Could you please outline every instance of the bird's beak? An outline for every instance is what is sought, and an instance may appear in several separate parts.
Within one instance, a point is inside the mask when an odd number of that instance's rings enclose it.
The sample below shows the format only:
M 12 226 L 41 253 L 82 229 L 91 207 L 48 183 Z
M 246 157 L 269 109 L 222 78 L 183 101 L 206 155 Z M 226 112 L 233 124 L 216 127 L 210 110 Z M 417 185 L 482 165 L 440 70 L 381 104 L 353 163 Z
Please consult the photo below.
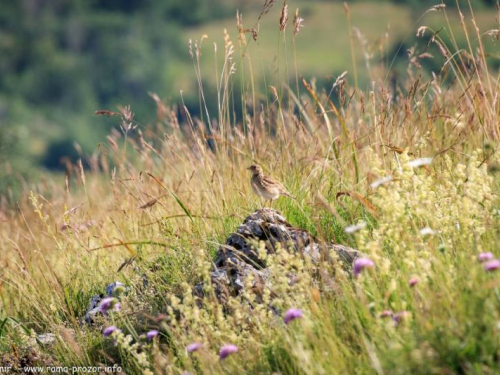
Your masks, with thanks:
M 252 167 L 249 167 L 245 169 L 249 170 L 252 169 L 250 168 Z

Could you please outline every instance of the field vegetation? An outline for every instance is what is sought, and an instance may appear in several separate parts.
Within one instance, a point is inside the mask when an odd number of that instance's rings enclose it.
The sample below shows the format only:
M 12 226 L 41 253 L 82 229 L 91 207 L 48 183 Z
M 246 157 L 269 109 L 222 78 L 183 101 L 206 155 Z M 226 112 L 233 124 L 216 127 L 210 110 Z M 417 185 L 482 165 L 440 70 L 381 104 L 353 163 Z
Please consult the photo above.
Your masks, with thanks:
M 2 364 L 31 364 L 76 366 L 119 365 L 127 374 L 242 373 L 324 374 L 339 373 L 495 373 L 500 371 L 500 271 L 499 226 L 500 116 L 498 60 L 499 13 L 479 22 L 469 4 L 451 10 L 442 4 L 430 7 L 412 32 L 420 42 L 405 49 L 406 65 L 394 79 L 391 52 L 383 29 L 379 40 L 361 45 L 352 24 L 363 8 L 328 4 L 346 18 L 342 28 L 331 34 L 301 41 L 303 30 L 328 22 L 326 13 L 295 14 L 295 5 L 267 0 L 263 8 L 237 22 L 237 36 L 226 34 L 216 48 L 195 30 L 187 52 L 192 60 L 198 111 L 193 115 L 183 101 L 171 105 L 152 93 L 156 119 L 149 126 L 133 115 L 134 105 L 98 111 L 116 125 L 94 153 L 66 166 L 66 178 L 43 178 L 25 190 L 16 204 L 8 195 L 0 201 L 0 288 L 0 347 Z M 270 280 L 259 299 L 249 287 L 223 305 L 216 298 L 210 276 L 216 250 L 247 216 L 264 205 L 250 189 L 248 166 L 257 163 L 281 181 L 296 199 L 281 198 L 272 204 L 295 226 L 308 230 L 321 241 L 355 247 L 365 254 L 351 268 L 325 259 L 317 263 L 283 247 L 270 254 L 256 244 L 270 271 Z M 301 73 L 303 50 L 319 59 L 336 55 L 340 70 L 324 85 Z M 82 323 L 90 299 L 115 280 L 124 283 L 101 308 L 93 324 Z M 275 68 L 268 70 L 271 47 L 264 47 L 264 40 L 272 39 L 276 48 Z M 193 294 L 193 287 L 201 282 L 206 296 L 200 301 Z M 44 344 L 39 335 L 54 334 L 54 343 Z M 216 82 L 213 92 L 203 90 L 206 81 Z M 332 47 L 341 38 L 348 40 L 343 49 Z M 251 28 L 262 19 L 262 30 Z M 361 77 L 369 77 L 370 84 L 362 83 Z

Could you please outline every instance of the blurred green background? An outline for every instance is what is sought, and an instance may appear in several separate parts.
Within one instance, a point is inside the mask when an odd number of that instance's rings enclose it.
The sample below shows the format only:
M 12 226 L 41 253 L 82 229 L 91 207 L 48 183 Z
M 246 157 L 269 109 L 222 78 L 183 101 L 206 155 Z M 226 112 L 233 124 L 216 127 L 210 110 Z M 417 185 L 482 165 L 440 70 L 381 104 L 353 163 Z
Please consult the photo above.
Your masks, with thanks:
M 204 85 L 208 93 L 215 93 L 213 43 L 217 43 L 220 56 L 224 46 L 223 29 L 227 29 L 233 41 L 237 45 L 236 8 L 243 14 L 245 27 L 254 27 L 264 1 L 236 0 L 0 0 L 0 194 L 14 192 L 23 181 L 46 172 L 62 169 L 61 158 L 67 156 L 74 161 L 78 156 L 76 142 L 85 153 L 92 153 L 117 121 L 94 116 L 94 110 L 101 109 L 116 110 L 117 105 L 131 105 L 138 121 L 145 125 L 155 121 L 155 105 L 147 93 L 154 92 L 172 103 L 179 102 L 181 91 L 193 114 L 198 112 L 195 74 L 188 50 L 188 39 L 199 40 L 206 33 L 202 58 Z M 403 64 L 407 64 L 406 50 L 414 44 L 417 21 L 424 11 L 439 1 L 411 0 L 387 1 L 348 1 L 351 11 L 361 88 L 369 88 L 371 80 L 365 56 L 372 55 L 372 63 L 390 66 L 394 56 Z M 347 70 L 352 81 L 352 65 L 346 16 L 342 1 L 289 0 L 290 20 L 298 7 L 306 25 L 297 38 L 297 64 L 300 74 L 308 78 L 317 77 L 319 82 L 327 82 Z M 283 1 L 278 1 L 270 13 L 261 20 L 258 43 L 250 42 L 246 51 L 254 61 L 254 77 L 261 93 L 265 94 L 264 73 L 268 75 L 266 85 L 273 84 L 273 73 L 278 70 L 279 18 Z M 482 28 L 495 25 L 495 0 L 473 0 L 473 6 Z M 419 23 L 433 24 L 436 30 L 443 26 L 443 16 L 433 12 Z M 452 26 L 460 29 L 454 1 L 446 1 L 452 18 Z M 292 49 L 286 51 L 294 76 Z M 459 4 L 468 10 L 468 2 L 460 0 Z M 287 38 L 291 39 L 290 25 Z

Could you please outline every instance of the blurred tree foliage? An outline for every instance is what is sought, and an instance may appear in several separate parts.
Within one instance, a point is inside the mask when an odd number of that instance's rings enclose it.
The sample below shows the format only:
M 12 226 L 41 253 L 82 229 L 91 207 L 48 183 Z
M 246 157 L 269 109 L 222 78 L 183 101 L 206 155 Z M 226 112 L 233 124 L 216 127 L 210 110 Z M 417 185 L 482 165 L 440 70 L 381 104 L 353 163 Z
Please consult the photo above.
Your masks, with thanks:
M 72 139 L 78 139 L 86 151 L 93 150 L 107 130 L 95 126 L 92 117 L 94 109 L 114 108 L 119 104 L 134 103 L 134 109 L 143 119 L 154 114 L 153 103 L 147 96 L 148 91 L 158 92 L 162 97 L 173 93 L 171 85 L 181 61 L 185 61 L 188 49 L 184 41 L 180 40 L 181 27 L 232 15 L 237 1 L 217 0 L 26 0 L 0 0 L 0 115 L 0 179 L 5 180 L 5 162 L 20 166 L 43 162 L 49 167 L 57 167 L 59 159 L 67 152 Z

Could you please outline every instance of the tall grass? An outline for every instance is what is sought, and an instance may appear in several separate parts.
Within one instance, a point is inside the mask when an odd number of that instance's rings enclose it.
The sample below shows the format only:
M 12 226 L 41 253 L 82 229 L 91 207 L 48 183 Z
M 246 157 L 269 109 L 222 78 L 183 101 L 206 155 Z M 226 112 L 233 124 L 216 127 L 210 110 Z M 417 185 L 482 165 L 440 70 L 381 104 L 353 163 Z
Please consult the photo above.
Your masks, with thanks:
M 350 74 L 339 76 L 331 91 L 322 91 L 296 74 L 293 90 L 278 76 L 268 77 L 265 86 L 246 73 L 255 66 L 245 55 L 247 44 L 259 39 L 257 26 L 247 30 L 238 16 L 239 41 L 236 47 L 226 33 L 223 66 L 216 67 L 217 95 L 209 99 L 203 91 L 203 74 L 199 62 L 203 39 L 190 44 L 200 96 L 200 119 L 182 105 L 170 107 L 154 94 L 158 114 L 156 124 L 144 125 L 135 120 L 129 108 L 98 113 L 116 117 L 119 128 L 88 159 L 87 171 L 81 162 L 68 169 L 67 181 L 43 180 L 15 206 L 2 198 L 2 225 L 0 339 L 4 362 L 16 362 L 33 350 L 44 354 L 38 361 L 50 360 L 67 366 L 118 364 L 128 373 L 342 373 L 493 373 L 499 371 L 500 337 L 498 321 L 500 306 L 498 273 L 486 271 L 476 257 L 485 251 L 499 257 L 498 154 L 499 121 L 498 72 L 490 71 L 482 41 L 499 32 L 467 28 L 467 16 L 475 23 L 472 11 L 463 14 L 463 32 L 468 36 L 466 50 L 454 42 L 449 46 L 439 33 L 424 27 L 417 31 L 431 36 L 427 45 L 418 45 L 410 51 L 405 84 L 395 88 L 387 87 L 386 73 L 372 62 L 370 76 L 378 77 L 367 92 L 350 85 Z M 356 276 L 333 261 L 317 264 L 281 248 L 274 256 L 258 250 L 268 261 L 272 288 L 265 288 L 257 295 L 249 290 L 221 305 L 214 296 L 209 274 L 216 249 L 246 216 L 263 205 L 250 190 L 247 166 L 255 162 L 282 181 L 297 200 L 279 199 L 274 206 L 295 225 L 309 230 L 321 240 L 355 246 L 376 264 Z M 81 324 L 90 296 L 102 293 L 105 285 L 118 279 L 131 288 L 118 296 L 122 310 L 98 317 L 93 325 Z M 293 30 L 277 16 L 284 13 L 268 0 L 260 16 L 275 17 L 280 45 Z M 421 62 L 441 52 L 445 60 L 442 69 L 428 77 Z M 57 343 L 47 348 L 30 342 L 38 333 L 55 333 Z M 303 317 L 285 325 L 281 314 L 290 308 L 302 309 Z M 239 351 L 220 361 L 217 354 L 224 344 L 235 344 Z M 201 303 L 192 294 L 193 285 L 203 281 L 206 297 Z M 237 70 L 244 71 L 242 93 L 235 93 Z M 207 101 L 216 100 L 218 114 L 209 114 Z M 114 325 L 120 330 L 103 338 L 102 329 Z M 195 342 L 204 347 L 190 354 L 186 347 Z M 143 335 L 155 329 L 160 334 L 150 341 Z M 431 9 L 448 19 L 444 5 Z M 286 54 L 280 57 L 283 66 L 294 66 Z M 242 101 L 242 113 L 235 113 L 235 101 Z M 363 222 L 353 234 L 345 228 Z

